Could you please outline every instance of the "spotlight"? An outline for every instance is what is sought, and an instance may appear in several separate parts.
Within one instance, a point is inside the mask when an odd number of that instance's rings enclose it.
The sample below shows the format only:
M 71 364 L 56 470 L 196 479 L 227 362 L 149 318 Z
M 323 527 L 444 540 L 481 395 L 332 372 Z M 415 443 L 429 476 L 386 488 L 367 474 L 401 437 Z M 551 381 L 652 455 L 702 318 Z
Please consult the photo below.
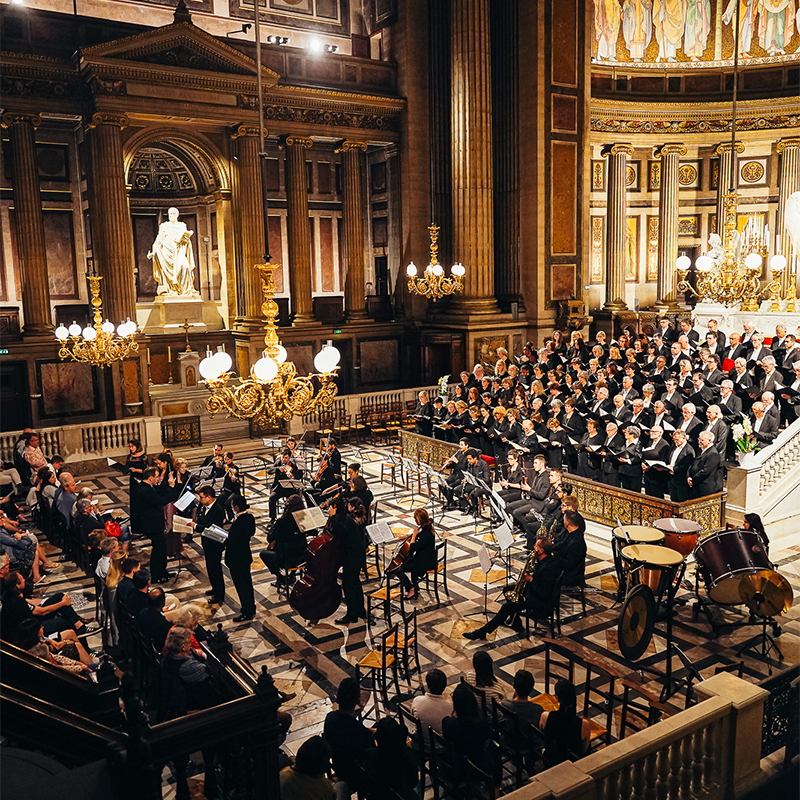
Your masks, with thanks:
M 337 53 L 339 50 L 339 46 L 337 45 L 326 44 L 324 47 L 324 51 L 328 53 Z
M 311 38 L 309 45 L 309 49 L 316 52 L 323 52 L 325 45 L 320 39 L 316 38 Z
M 235 35 L 246 34 L 252 26 L 252 23 L 243 23 L 241 28 L 234 31 L 228 32 L 226 34 L 226 38 L 232 36 L 230 35 Z
M 290 41 L 289 37 L 273 35 L 269 35 L 267 38 L 267 43 L 271 44 L 282 45 L 287 45 Z

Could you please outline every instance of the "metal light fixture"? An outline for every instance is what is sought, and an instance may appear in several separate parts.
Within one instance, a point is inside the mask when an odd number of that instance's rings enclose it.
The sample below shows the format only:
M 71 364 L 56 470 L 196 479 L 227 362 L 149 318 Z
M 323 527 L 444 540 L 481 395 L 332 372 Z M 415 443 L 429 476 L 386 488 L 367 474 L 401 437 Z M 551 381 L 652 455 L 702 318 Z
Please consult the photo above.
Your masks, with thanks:
M 132 352 L 138 351 L 139 346 L 136 340 L 137 324 L 129 319 L 117 326 L 115 336 L 115 326 L 107 319 L 103 322 L 102 305 L 99 286 L 102 276 L 87 276 L 90 283 L 91 303 L 93 310 L 94 322 L 82 330 L 75 321 L 68 327 L 61 325 L 55 330 L 55 336 L 60 344 L 59 357 L 63 360 L 69 360 L 87 363 L 96 366 L 105 367 L 124 359 Z
M 771 259 L 772 280 L 762 285 L 760 277 L 763 260 L 768 254 L 769 234 L 762 215 L 750 219 L 741 235 L 738 231 L 738 195 L 735 190 L 736 164 L 736 136 L 739 48 L 740 6 L 736 5 L 736 28 L 734 38 L 734 62 L 731 130 L 731 164 L 729 190 L 723 197 L 722 250 L 715 259 L 705 253 L 695 261 L 696 289 L 687 281 L 692 262 L 687 256 L 680 256 L 676 262 L 678 291 L 692 294 L 699 299 L 718 303 L 730 308 L 740 303 L 742 311 L 757 311 L 764 293 L 771 299 L 770 311 L 779 311 L 780 275 L 786 264 L 786 258 L 775 256 Z
M 221 411 L 239 419 L 260 419 L 272 426 L 281 420 L 288 422 L 295 416 L 303 416 L 331 406 L 338 391 L 335 379 L 341 354 L 329 341 L 315 357 L 314 364 L 319 373 L 299 376 L 293 362 L 287 360 L 287 354 L 278 337 L 275 321 L 280 310 L 274 299 L 275 290 L 273 272 L 281 267 L 277 263 L 254 265 L 260 271 L 265 300 L 262 306 L 262 312 L 266 319 L 265 348 L 260 359 L 251 367 L 249 379 L 240 379 L 238 384 L 230 385 L 232 360 L 228 354 L 221 350 L 213 354 L 209 353 L 199 364 L 199 371 L 211 394 L 206 403 L 207 409 L 212 416 Z M 315 380 L 321 385 L 317 391 Z
M 417 268 L 413 261 L 407 266 L 406 271 L 409 291 L 413 294 L 424 296 L 429 299 L 435 301 L 444 296 L 458 293 L 463 290 L 463 280 L 465 273 L 465 267 L 458 262 L 451 267 L 451 274 L 448 278 L 444 276 L 444 270 L 438 260 L 438 239 L 440 227 L 432 224 L 428 229 L 430 236 L 430 261 L 422 277 L 417 277 Z

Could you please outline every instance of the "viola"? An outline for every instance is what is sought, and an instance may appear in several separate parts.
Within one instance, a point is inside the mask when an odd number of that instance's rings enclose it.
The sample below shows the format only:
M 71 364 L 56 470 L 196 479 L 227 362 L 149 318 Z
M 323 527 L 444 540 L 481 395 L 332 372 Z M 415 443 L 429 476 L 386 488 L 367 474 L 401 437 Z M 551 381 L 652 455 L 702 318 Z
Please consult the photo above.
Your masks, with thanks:
M 337 578 L 339 570 L 344 565 L 345 551 L 342 541 L 334 536 L 327 527 L 308 544 L 306 570 L 303 578 L 294 585 L 289 597 L 289 603 L 293 610 L 305 619 L 316 620 L 327 618 L 337 611 L 342 599 L 342 590 Z

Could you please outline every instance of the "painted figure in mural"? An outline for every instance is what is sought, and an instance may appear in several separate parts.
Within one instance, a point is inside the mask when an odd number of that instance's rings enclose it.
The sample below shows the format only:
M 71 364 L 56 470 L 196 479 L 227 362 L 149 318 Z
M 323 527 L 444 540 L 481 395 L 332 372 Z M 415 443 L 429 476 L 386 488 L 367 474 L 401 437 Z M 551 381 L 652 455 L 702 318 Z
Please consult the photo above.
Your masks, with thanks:
M 684 39 L 684 53 L 693 61 L 699 61 L 705 51 L 711 27 L 711 0 L 688 0 Z
M 624 39 L 630 53 L 631 58 L 635 61 L 642 61 L 652 37 L 652 27 L 653 19 L 652 14 L 653 0 L 624 0 L 622 10 L 622 26 Z
M 168 209 L 168 221 L 161 223 L 157 237 L 147 257 L 153 261 L 153 274 L 158 285 L 157 292 L 158 296 L 181 296 L 200 297 L 194 286 L 194 273 L 195 265 L 191 240 L 193 232 L 188 230 L 185 223 L 178 221 L 179 213 L 178 208 L 172 207 Z
M 758 0 L 757 8 L 759 15 L 758 38 L 760 47 L 765 50 L 771 55 L 784 54 L 794 32 L 795 14 L 795 0 Z
M 616 49 L 621 19 L 619 0 L 594 0 L 594 34 L 597 45 L 597 60 L 616 60 Z
M 739 0 L 740 12 L 740 24 L 739 49 L 740 55 L 744 58 L 751 58 L 750 50 L 752 43 L 752 39 L 757 0 Z M 735 30 L 736 0 L 730 0 L 723 14 L 722 20 L 725 25 L 733 25 Z
M 784 225 L 785 233 L 792 245 L 792 250 L 795 255 L 800 255 L 800 190 L 789 195 L 786 202 L 784 214 Z M 787 247 L 782 247 L 783 252 L 787 253 Z
M 683 37 L 686 19 L 687 0 L 654 0 L 653 11 L 653 18 L 655 29 L 655 35 L 659 45 L 659 60 L 665 60 L 669 62 L 674 62 Z

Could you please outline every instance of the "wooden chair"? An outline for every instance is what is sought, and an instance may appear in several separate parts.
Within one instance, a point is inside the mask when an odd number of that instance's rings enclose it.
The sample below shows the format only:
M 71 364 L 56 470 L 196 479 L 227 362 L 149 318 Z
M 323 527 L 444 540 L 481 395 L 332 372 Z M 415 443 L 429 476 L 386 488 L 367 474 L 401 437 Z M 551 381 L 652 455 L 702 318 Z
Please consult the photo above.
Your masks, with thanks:
M 536 772 L 537 763 L 543 765 L 542 761 L 544 744 L 540 731 L 532 724 L 507 709 L 492 698 L 491 713 L 493 737 L 504 764 L 510 764 L 512 768 L 514 788 L 519 789 L 525 781 Z M 522 777 L 527 772 L 527 779 Z
M 426 776 L 430 774 L 430 763 L 429 740 L 424 727 L 420 720 L 413 715 L 411 708 L 400 702 L 397 707 L 400 722 L 405 728 L 413 751 L 417 759 L 420 771 L 420 781 L 418 789 L 418 795 L 424 798 L 426 787 Z
M 407 430 L 414 430 L 416 426 L 416 421 L 412 416 L 416 409 L 417 404 L 415 400 L 405 401 L 405 414 L 402 423 L 402 427 Z
M 353 433 L 353 428 L 351 424 L 352 415 L 345 412 L 341 412 L 338 417 L 333 426 L 333 435 L 340 441 L 345 441 L 349 442 Z
M 402 624 L 402 631 L 398 633 L 397 646 L 398 652 L 402 658 L 404 677 L 406 682 L 410 682 L 410 657 L 413 654 L 417 672 L 421 674 L 421 668 L 419 659 L 417 625 L 417 609 L 413 609 L 410 613 L 406 614 L 401 612 L 401 619 L 398 625 L 398 629 Z
M 580 584 L 573 586 L 566 586 L 562 585 L 561 592 L 561 597 L 567 596 L 574 599 L 580 599 L 582 610 L 582 614 L 584 618 L 587 616 L 586 603 L 586 584 L 584 579 Z
M 653 725 L 674 713 L 672 708 L 660 702 L 659 698 L 631 679 L 622 677 L 621 681 L 623 689 L 621 714 L 620 712 L 618 739 L 623 739 L 628 733 L 628 727 L 632 728 L 633 734 Z
M 488 719 L 489 706 L 487 702 L 486 692 L 482 689 L 466 681 L 463 675 L 460 679 L 460 683 L 471 691 L 476 697 L 482 713 L 484 717 Z
M 372 689 L 374 695 L 380 689 L 385 705 L 389 702 L 387 689 L 388 683 L 387 679 L 388 671 L 392 671 L 396 694 L 399 694 L 397 645 L 398 625 L 388 627 L 381 637 L 379 646 L 365 655 L 356 666 L 356 678 L 360 686 L 363 674 L 372 680 Z
M 304 562 L 294 566 L 281 568 L 279 572 L 283 582 L 277 588 L 278 594 L 286 593 L 287 599 L 295 582 L 303 577 L 307 564 Z
M 399 473 L 401 484 L 403 481 L 403 466 L 401 461 L 403 453 L 402 447 L 398 446 L 392 446 L 389 456 L 389 460 L 385 460 L 381 462 L 381 469 L 380 478 L 381 482 L 385 482 L 385 475 L 390 474 L 392 484 L 396 483 L 397 474 Z
M 326 412 L 319 414 L 320 423 L 320 427 L 315 433 L 316 441 L 320 444 L 330 436 L 335 435 L 334 431 L 335 421 L 336 419 L 334 414 Z
M 380 604 L 383 610 L 385 622 L 387 626 L 391 625 L 391 606 L 393 601 L 399 601 L 401 615 L 405 615 L 404 593 L 397 574 L 384 573 L 385 580 L 385 584 L 375 591 L 367 594 L 366 598 L 367 602 L 367 616 L 368 620 L 372 620 L 372 604 L 373 600 Z M 397 586 L 393 589 L 392 582 L 395 578 L 397 581 Z
M 463 800 L 493 800 L 496 796 L 493 777 L 465 757 L 452 743 L 437 733 L 431 728 L 429 734 L 434 795 L 437 800 L 441 797 Z
M 384 446 L 389 444 L 390 438 L 390 433 L 383 414 L 379 412 L 372 412 L 369 417 L 368 427 L 372 444 L 376 446 Z
M 447 583 L 447 541 L 444 540 L 436 545 L 437 557 L 437 564 L 435 568 L 426 572 L 423 577 L 425 582 L 425 589 L 430 595 L 431 585 L 431 581 L 433 581 L 433 589 L 437 605 L 440 605 L 439 588 L 439 577 L 441 574 L 443 587 L 449 599 L 449 589 Z
M 363 410 L 355 415 L 355 421 L 352 428 L 354 439 L 357 444 L 362 443 L 367 440 L 370 433 L 369 422 L 369 413 L 365 413 Z
M 546 619 L 548 623 L 550 632 L 550 637 L 554 638 L 556 630 L 559 635 L 561 635 L 560 610 L 561 575 L 560 574 L 553 588 L 549 613 L 546 617 L 543 617 L 534 619 L 534 631 L 536 631 L 538 623 L 541 619 Z M 521 613 L 525 620 L 526 632 L 526 637 L 530 639 L 530 623 L 531 617 L 523 610 Z

